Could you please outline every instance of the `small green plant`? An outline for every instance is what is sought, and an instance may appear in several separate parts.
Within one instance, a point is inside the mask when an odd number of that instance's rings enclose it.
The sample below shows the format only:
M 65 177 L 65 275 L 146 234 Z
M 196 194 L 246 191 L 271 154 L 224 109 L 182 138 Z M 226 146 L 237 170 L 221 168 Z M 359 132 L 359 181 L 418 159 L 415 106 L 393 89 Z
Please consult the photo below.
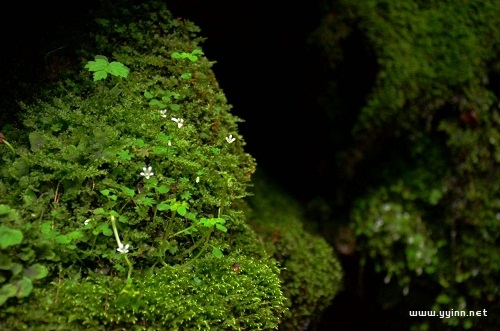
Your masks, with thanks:
M 189 53 L 185 52 L 178 53 L 180 52 L 173 52 L 171 55 L 172 58 L 177 59 L 182 59 L 186 58 L 190 60 L 192 62 L 197 62 L 198 60 L 198 56 L 196 55 L 203 55 L 203 53 L 201 50 L 197 49 L 196 49 Z
M 104 56 L 99 55 L 95 57 L 95 61 L 89 61 L 85 66 L 89 71 L 94 72 L 93 77 L 94 81 L 101 80 L 107 78 L 108 74 L 119 77 L 126 78 L 130 71 L 124 64 L 116 61 L 109 63 L 108 59 Z

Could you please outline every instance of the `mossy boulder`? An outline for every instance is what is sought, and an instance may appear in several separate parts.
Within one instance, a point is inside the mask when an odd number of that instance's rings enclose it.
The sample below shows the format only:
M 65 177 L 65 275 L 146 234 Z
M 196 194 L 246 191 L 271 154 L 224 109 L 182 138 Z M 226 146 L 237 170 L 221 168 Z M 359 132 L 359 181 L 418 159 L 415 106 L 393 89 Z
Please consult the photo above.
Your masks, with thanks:
M 285 305 L 288 309 L 285 313 L 280 330 L 306 330 L 317 321 L 324 309 L 330 305 L 341 286 L 343 273 L 339 262 L 332 248 L 324 238 L 305 229 L 307 225 L 307 217 L 297 201 L 273 184 L 271 180 L 258 172 L 257 176 L 253 179 L 255 195 L 248 198 L 251 210 L 248 219 L 251 226 L 265 245 L 266 252 L 278 261 L 281 269 L 280 277 L 284 294 L 287 300 Z
M 243 151 L 244 141 L 238 133 L 238 118 L 232 115 L 228 104 L 199 45 L 198 28 L 190 22 L 174 18 L 161 2 L 123 2 L 120 8 L 106 1 L 97 16 L 95 29 L 88 33 L 86 46 L 71 53 L 74 65 L 61 72 L 57 81 L 44 87 L 36 102 L 23 105 L 23 127 L 4 126 L 2 142 L 14 148 L 2 150 L 0 179 L 2 234 L 15 233 L 19 239 L 7 245 L 2 238 L 1 254 L 0 325 L 1 329 L 131 330 L 193 330 L 198 329 L 241 330 L 267 330 L 276 328 L 285 309 L 275 260 L 268 257 L 254 233 L 245 224 L 241 199 L 247 195 L 247 186 L 255 167 L 254 159 Z

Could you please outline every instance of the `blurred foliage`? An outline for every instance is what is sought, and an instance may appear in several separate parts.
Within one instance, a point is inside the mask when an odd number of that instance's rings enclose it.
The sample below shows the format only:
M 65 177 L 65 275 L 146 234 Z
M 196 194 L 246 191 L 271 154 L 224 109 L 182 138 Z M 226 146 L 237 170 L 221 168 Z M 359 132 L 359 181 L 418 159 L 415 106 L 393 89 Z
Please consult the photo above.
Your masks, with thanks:
M 500 114 L 498 104 L 500 92 L 500 10 L 497 1 L 441 1 L 423 0 L 413 1 L 379 0 L 362 1 L 340 0 L 332 4 L 325 2 L 327 13 L 312 39 L 321 50 L 321 60 L 330 77 L 326 83 L 322 103 L 340 131 L 339 136 L 344 138 L 342 149 L 337 155 L 338 166 L 336 206 L 349 212 L 352 227 L 357 236 L 357 248 L 363 257 L 360 262 L 373 261 L 376 269 L 389 286 L 396 281 L 400 293 L 381 299 L 380 305 L 395 312 L 405 310 L 489 310 L 489 317 L 419 318 L 407 322 L 414 330 L 445 329 L 450 325 L 465 329 L 489 329 L 500 324 L 500 319 L 492 313 L 498 309 L 500 290 L 498 283 L 500 272 L 500 153 L 499 142 Z M 418 292 L 412 300 L 412 288 Z
M 285 313 L 279 330 L 308 330 L 317 320 L 326 307 L 328 307 L 341 286 L 342 272 L 339 262 L 335 256 L 332 247 L 328 245 L 326 241 L 318 235 L 310 233 L 304 229 L 303 220 L 307 220 L 307 215 L 303 215 L 300 205 L 289 196 L 273 185 L 271 180 L 258 171 L 253 179 L 255 195 L 248 198 L 251 210 L 248 217 L 251 226 L 258 234 L 260 239 L 264 242 L 267 253 L 274 257 L 279 262 L 281 269 L 280 277 L 284 294 L 287 299 L 286 305 L 289 309 Z

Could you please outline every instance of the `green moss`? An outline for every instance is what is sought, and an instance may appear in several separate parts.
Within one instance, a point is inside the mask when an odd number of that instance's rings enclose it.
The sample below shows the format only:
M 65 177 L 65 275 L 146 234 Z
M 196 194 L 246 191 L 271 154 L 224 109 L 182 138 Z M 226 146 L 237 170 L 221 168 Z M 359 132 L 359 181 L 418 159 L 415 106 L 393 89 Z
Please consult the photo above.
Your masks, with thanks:
M 335 255 L 331 246 L 320 236 L 309 233 L 304 229 L 303 220 L 307 220 L 307 215 L 303 215 L 300 205 L 289 196 L 270 184 L 269 179 L 265 180 L 257 175 L 254 179 L 254 195 L 248 199 L 252 212 L 249 217 L 250 223 L 265 244 L 267 252 L 279 262 L 281 269 L 280 277 L 284 294 L 287 299 L 288 310 L 280 326 L 281 330 L 304 330 L 319 317 L 323 310 L 330 304 L 341 285 L 342 272 L 340 264 Z
M 243 151 L 244 140 L 238 133 L 238 118 L 230 114 L 230 107 L 211 70 L 212 63 L 204 57 L 200 45 L 199 29 L 191 22 L 175 19 L 160 1 L 139 2 L 127 1 L 118 8 L 113 3 L 104 2 L 94 31 L 82 32 L 89 40 L 82 49 L 74 50 L 77 65 L 60 74 L 60 80 L 45 87 L 35 103 L 23 104 L 23 126 L 5 132 L 16 153 L 1 154 L 0 203 L 17 212 L 15 218 L 8 220 L 9 229 L 22 231 L 25 239 L 20 244 L 26 254 L 33 250 L 36 254 L 27 259 L 27 274 L 38 280 L 40 267 L 29 263 L 43 260 L 48 272 L 44 282 L 37 283 L 31 295 L 11 296 L 0 308 L 0 328 L 12 330 L 33 329 L 156 330 L 164 328 L 171 330 L 215 329 L 222 330 L 267 330 L 276 328 L 284 311 L 284 298 L 280 287 L 277 268 L 245 221 L 241 199 L 247 195 L 247 185 L 255 167 L 254 159 Z M 16 280 L 13 267 L 6 263 L 7 269 L 1 271 L 0 286 Z M 19 256 L 22 252 L 10 250 L 8 257 Z
M 379 284 L 382 291 L 398 283 L 398 295 L 393 294 L 381 304 L 407 319 L 406 311 L 422 309 L 446 310 L 478 307 L 492 311 L 496 310 L 500 291 L 497 280 L 500 274 L 499 226 L 499 132 L 498 90 L 500 35 L 500 10 L 495 1 L 358 1 L 344 0 L 331 6 L 316 35 L 335 78 L 349 62 L 353 66 L 370 61 L 371 90 L 365 95 L 353 94 L 346 96 L 365 101 L 358 110 L 334 105 L 349 105 L 349 100 L 339 93 L 342 80 L 327 85 L 338 88 L 329 92 L 332 96 L 328 111 L 335 119 L 341 111 L 356 115 L 352 123 L 336 123 L 352 133 L 350 146 L 342 146 L 343 152 L 338 154 L 338 200 L 349 201 L 340 208 L 348 209 L 352 227 L 358 235 L 357 246 L 364 263 L 370 261 L 388 285 Z M 491 329 L 498 323 L 498 318 L 478 318 L 424 319 L 419 327 L 414 320 L 406 321 L 415 328 L 448 329 L 450 325 L 465 328 Z M 348 59 L 349 46 L 356 43 L 365 52 Z M 364 72 L 359 81 L 366 80 Z

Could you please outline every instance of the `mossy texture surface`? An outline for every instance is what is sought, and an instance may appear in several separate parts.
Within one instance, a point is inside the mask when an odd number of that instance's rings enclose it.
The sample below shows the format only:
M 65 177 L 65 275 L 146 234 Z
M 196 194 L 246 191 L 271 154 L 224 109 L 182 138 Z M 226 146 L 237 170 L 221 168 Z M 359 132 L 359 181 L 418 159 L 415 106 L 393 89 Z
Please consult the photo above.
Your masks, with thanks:
M 272 185 L 263 175 L 257 175 L 254 179 L 254 195 L 248 198 L 252 211 L 249 216 L 249 222 L 265 245 L 266 251 L 278 261 L 281 269 L 280 277 L 284 294 L 287 299 L 286 306 L 290 309 L 286 312 L 280 330 L 305 330 L 317 320 L 323 310 L 329 305 L 340 288 L 343 272 L 331 246 L 322 238 L 305 230 L 303 222 L 307 220 L 307 215 L 304 215 L 299 203 L 277 187 Z
M 120 6 L 105 1 L 100 11 L 95 13 L 96 25 L 79 38 L 86 41 L 81 49 L 73 49 L 71 67 L 58 75 L 59 79 L 43 88 L 36 102 L 23 105 L 23 127 L 5 126 L 2 131 L 15 150 L 1 155 L 0 200 L 1 234 L 13 234 L 20 240 L 12 240 L 0 247 L 0 329 L 11 330 L 267 330 L 276 329 L 285 308 L 275 260 L 269 259 L 254 233 L 246 226 L 240 200 L 247 195 L 247 185 L 255 168 L 254 159 L 242 150 L 245 142 L 238 132 L 239 119 L 230 113 L 230 107 L 211 70 L 212 63 L 205 58 L 200 46 L 199 28 L 190 22 L 174 18 L 161 2 L 124 1 Z

